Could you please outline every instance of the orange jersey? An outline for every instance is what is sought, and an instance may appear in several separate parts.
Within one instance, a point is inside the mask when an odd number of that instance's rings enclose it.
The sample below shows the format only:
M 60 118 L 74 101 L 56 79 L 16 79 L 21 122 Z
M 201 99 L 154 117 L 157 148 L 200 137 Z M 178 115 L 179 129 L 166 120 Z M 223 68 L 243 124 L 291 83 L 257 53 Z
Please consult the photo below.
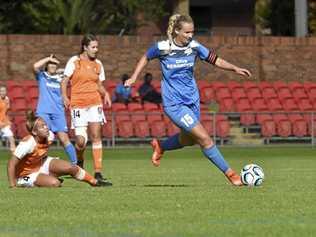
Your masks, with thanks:
M 7 113 L 9 102 L 9 98 L 7 97 L 4 99 L 0 98 L 0 128 L 4 127 L 8 125 L 10 125 L 10 123 L 9 119 L 7 115 Z
M 44 162 L 44 160 L 47 156 L 48 152 L 48 148 L 53 138 L 52 139 L 53 134 L 50 134 L 50 137 L 43 143 L 38 143 L 33 136 L 29 135 L 23 138 L 21 142 L 19 144 L 14 152 L 14 156 L 18 158 L 20 161 L 17 166 L 16 169 L 16 176 L 17 178 L 25 176 L 38 171 Z
M 102 104 L 102 99 L 100 94 L 98 90 L 98 85 L 99 81 L 105 80 L 103 65 L 98 59 L 94 60 L 82 59 L 78 56 L 73 56 L 75 57 L 70 58 L 65 68 L 64 74 L 70 78 L 71 84 L 71 101 L 70 103 L 72 108 L 83 108 L 92 106 Z

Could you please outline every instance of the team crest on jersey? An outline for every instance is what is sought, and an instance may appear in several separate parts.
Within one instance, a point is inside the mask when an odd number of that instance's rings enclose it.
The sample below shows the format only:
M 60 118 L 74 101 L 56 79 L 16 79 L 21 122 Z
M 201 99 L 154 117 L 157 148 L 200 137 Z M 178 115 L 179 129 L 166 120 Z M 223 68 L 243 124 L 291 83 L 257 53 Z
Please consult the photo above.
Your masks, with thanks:
M 184 51 L 184 52 L 187 56 L 191 54 L 192 54 L 192 50 L 193 49 L 189 48 Z

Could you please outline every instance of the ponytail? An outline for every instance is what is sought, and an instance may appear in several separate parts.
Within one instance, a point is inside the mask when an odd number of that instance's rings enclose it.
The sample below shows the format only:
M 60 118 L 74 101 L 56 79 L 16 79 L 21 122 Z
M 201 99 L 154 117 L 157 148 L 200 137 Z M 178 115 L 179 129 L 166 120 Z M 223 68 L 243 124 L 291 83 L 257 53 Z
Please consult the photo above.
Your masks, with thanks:
M 182 27 L 181 23 L 185 22 L 188 23 L 193 23 L 193 22 L 192 18 L 188 15 L 174 14 L 169 19 L 167 31 L 167 35 L 169 42 L 169 51 L 171 51 L 171 45 L 173 40 L 176 36 L 175 29 L 180 30 Z

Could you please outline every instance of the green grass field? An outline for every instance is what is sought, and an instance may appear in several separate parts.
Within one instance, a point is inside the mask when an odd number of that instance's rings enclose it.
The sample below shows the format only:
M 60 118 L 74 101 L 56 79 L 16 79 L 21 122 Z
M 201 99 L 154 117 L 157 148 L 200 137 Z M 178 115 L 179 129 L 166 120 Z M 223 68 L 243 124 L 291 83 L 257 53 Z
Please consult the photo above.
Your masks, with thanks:
M 192 236 L 257 236 L 316 236 L 316 190 L 315 186 L 316 168 L 316 150 L 309 147 L 287 148 L 266 147 L 262 148 L 228 148 L 221 149 L 226 159 L 234 169 L 239 170 L 247 163 L 256 163 L 262 166 L 265 172 L 266 180 L 262 186 L 255 188 L 231 186 L 219 171 L 203 157 L 199 149 L 192 148 L 166 153 L 159 168 L 153 167 L 150 162 L 151 149 L 147 148 L 104 150 L 104 169 L 106 174 L 113 182 L 114 186 L 110 188 L 94 188 L 66 177 L 62 188 L 50 189 L 45 188 L 23 189 L 9 189 L 6 176 L 7 152 L 1 151 L 0 169 L 0 193 L 0 236 L 20 237 L 37 236 L 83 236 L 87 237 L 104 236 L 122 237 L 133 236 L 163 237 Z M 92 172 L 91 154 L 87 153 L 86 169 Z M 63 151 L 51 151 L 49 155 L 58 155 L 65 157 Z

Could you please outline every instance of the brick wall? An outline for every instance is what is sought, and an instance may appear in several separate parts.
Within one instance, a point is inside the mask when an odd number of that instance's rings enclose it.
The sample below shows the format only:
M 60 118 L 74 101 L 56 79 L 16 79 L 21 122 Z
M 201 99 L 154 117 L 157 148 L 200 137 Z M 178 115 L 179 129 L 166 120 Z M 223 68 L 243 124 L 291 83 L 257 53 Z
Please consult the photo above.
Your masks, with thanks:
M 267 80 L 271 81 L 280 79 L 288 81 L 295 80 L 312 80 L 316 82 L 316 38 L 306 38 L 274 37 L 225 37 L 218 36 L 214 37 L 196 37 L 199 41 L 209 47 L 214 48 L 219 55 L 226 60 L 235 64 L 252 70 L 254 80 Z M 69 57 L 73 55 L 79 51 L 81 36 L 45 35 L 0 35 L 0 80 L 21 79 L 33 79 L 32 64 L 37 60 L 54 52 L 64 65 Z M 99 50 L 99 59 L 104 63 L 107 79 L 118 79 L 122 73 L 131 73 L 138 60 L 150 45 L 159 38 L 132 36 L 116 37 L 118 36 L 99 36 L 100 45 Z M 232 73 L 227 72 L 215 68 L 206 63 L 198 61 L 195 71 L 196 79 L 218 80 L 241 79 Z M 161 77 L 158 61 L 157 60 L 150 62 L 144 72 L 153 72 L 155 78 Z

